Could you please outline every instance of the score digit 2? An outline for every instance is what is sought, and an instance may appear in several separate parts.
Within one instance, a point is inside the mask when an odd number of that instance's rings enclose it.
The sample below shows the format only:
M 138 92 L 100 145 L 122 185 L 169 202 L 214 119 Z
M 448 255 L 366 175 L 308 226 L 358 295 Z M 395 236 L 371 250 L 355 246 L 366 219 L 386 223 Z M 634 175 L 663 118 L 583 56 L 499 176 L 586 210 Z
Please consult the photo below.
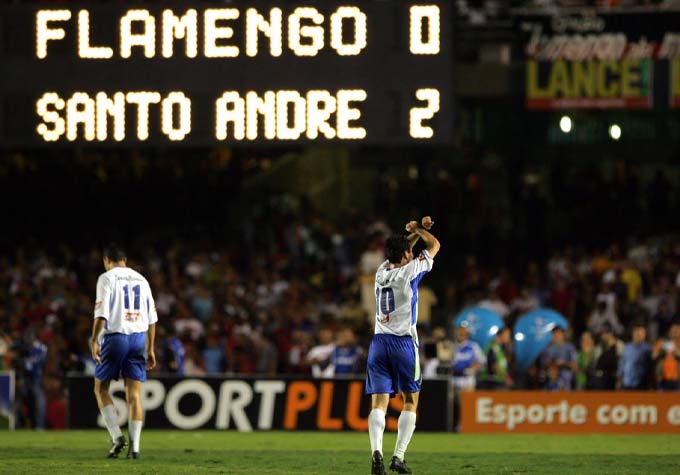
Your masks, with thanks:
M 412 107 L 409 112 L 409 133 L 412 138 L 419 139 L 429 139 L 433 137 L 435 132 L 433 128 L 423 124 L 423 122 L 432 119 L 440 109 L 440 94 L 439 90 L 430 88 L 422 88 L 416 90 L 415 95 L 416 99 L 425 102 L 424 107 Z

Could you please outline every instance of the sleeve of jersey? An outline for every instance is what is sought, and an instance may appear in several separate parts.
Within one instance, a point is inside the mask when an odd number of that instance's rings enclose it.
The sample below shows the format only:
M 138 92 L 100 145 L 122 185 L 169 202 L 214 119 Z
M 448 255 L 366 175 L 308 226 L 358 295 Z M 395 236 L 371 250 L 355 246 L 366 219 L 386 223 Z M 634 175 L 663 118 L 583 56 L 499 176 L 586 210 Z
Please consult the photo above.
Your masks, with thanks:
M 110 315 L 111 288 L 108 279 L 102 274 L 97 281 L 95 305 L 94 308 L 94 318 L 103 318 L 108 320 Z
M 158 318 L 155 303 L 150 288 L 149 289 L 147 300 L 148 320 L 149 325 L 154 324 L 158 321 Z
M 407 282 L 411 282 L 415 279 L 419 282 L 425 274 L 431 270 L 433 266 L 433 259 L 426 250 L 423 250 L 418 257 L 412 260 L 408 265 L 409 269 Z

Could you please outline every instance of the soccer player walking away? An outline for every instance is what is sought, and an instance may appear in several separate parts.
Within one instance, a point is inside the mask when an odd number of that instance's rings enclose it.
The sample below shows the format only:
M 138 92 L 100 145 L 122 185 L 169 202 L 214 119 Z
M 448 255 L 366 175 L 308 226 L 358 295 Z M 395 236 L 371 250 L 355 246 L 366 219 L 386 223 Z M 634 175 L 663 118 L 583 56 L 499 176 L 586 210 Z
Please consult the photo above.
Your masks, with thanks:
M 434 223 L 428 216 L 421 219 L 422 227 L 414 220 L 405 225 L 409 235 L 394 235 L 387 239 L 385 247 L 386 261 L 378 268 L 375 278 L 376 312 L 375 333 L 368 351 L 366 393 L 372 396 L 372 408 L 368 420 L 370 441 L 372 453 L 372 474 L 385 475 L 382 451 L 382 441 L 389 398 L 401 392 L 404 402 L 404 407 L 398 420 L 398 433 L 396 446 L 389 468 L 399 473 L 412 474 L 404 459 L 405 452 L 415 429 L 416 413 L 421 382 L 416 324 L 417 316 L 418 285 L 423 276 L 432 269 L 434 259 L 440 248 L 440 242 L 428 231 Z M 426 247 L 415 260 L 413 253 L 413 246 L 421 238 Z
M 126 266 L 126 256 L 123 250 L 115 245 L 111 245 L 104 249 L 103 262 L 106 272 L 100 275 L 97 283 L 91 351 L 96 364 L 94 388 L 97 403 L 112 439 L 112 445 L 107 458 L 117 458 L 119 454 L 128 444 L 118 425 L 118 416 L 109 392 L 110 381 L 123 377 L 128 411 L 128 426 L 130 441 L 127 458 L 138 459 L 143 416 L 140 394 L 142 382 L 146 380 L 146 369 L 152 369 L 156 363 L 154 354 L 155 324 L 158 319 L 149 283 L 141 274 Z

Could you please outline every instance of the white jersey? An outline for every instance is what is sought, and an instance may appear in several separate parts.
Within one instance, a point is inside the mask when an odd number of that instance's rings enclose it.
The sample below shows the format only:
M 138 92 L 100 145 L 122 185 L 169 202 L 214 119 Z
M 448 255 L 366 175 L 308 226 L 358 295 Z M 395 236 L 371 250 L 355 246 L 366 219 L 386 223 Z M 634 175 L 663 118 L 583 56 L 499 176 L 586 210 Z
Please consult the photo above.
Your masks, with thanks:
M 105 329 L 102 334 L 118 333 L 127 334 L 146 332 L 150 324 L 156 323 L 158 319 L 152 293 L 148 281 L 139 273 L 129 267 L 116 267 L 98 276 L 94 314 L 94 318 L 104 318 L 106 322 Z
M 425 249 L 419 256 L 404 266 L 392 269 L 389 261 L 383 262 L 377 270 L 375 278 L 376 313 L 375 334 L 389 334 L 401 336 L 410 335 L 415 343 L 418 344 L 417 331 L 416 331 L 418 299 L 418 285 L 423 276 L 432 269 L 433 259 Z

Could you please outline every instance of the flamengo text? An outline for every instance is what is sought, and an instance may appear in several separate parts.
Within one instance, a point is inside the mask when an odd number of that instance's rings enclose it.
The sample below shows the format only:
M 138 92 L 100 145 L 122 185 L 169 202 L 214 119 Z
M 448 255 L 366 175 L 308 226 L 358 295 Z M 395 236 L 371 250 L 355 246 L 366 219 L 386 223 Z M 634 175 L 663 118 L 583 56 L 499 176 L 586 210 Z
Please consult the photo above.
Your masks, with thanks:
M 178 54 L 194 59 L 200 54 L 207 58 L 235 58 L 241 56 L 255 57 L 265 51 L 272 57 L 280 57 L 285 48 L 298 57 L 312 57 L 330 47 L 338 56 L 357 56 L 368 47 L 368 16 L 358 6 L 340 6 L 327 16 L 313 6 L 299 6 L 287 14 L 277 7 L 264 11 L 253 8 L 207 8 L 200 11 L 190 8 L 181 13 L 167 8 L 159 16 L 146 9 L 127 9 L 117 23 L 117 52 L 113 46 L 100 43 L 96 31 L 91 31 L 91 12 L 87 9 L 39 9 L 35 16 L 35 54 L 38 59 L 48 59 L 51 43 L 64 40 L 69 35 L 77 35 L 77 54 L 80 59 L 108 60 L 114 58 L 130 58 L 134 56 L 171 58 Z M 409 51 L 415 55 L 435 55 L 440 53 L 440 8 L 436 5 L 414 5 L 409 8 Z M 266 46 L 260 44 L 261 38 L 267 42 Z M 181 45 L 175 45 L 181 39 Z

